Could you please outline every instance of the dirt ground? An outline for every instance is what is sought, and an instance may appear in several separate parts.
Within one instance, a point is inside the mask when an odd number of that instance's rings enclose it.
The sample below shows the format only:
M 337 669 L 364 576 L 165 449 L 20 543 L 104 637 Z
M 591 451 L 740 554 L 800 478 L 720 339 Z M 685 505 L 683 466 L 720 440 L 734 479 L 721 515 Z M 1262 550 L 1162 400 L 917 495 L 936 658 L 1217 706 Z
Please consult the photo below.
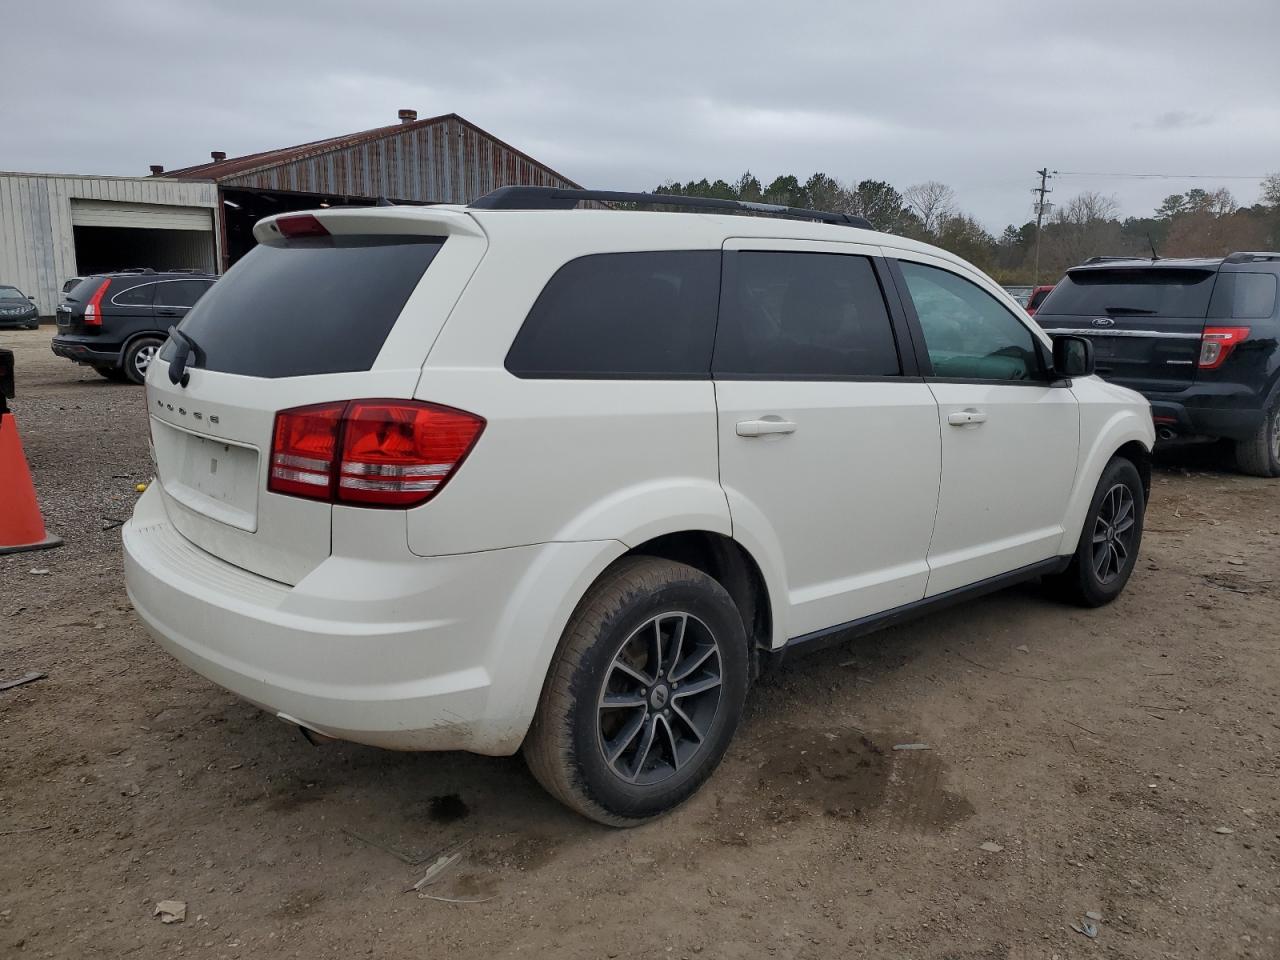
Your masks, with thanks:
M 48 678 L 0 693 L 0 957 L 772 957 L 961 960 L 1280 957 L 1280 485 L 1219 470 L 1203 450 L 1165 456 L 1157 469 L 1141 561 L 1126 593 L 1112 607 L 1091 612 L 1057 605 L 1034 587 L 1013 590 L 788 664 L 757 684 L 745 723 L 720 770 L 696 798 L 667 819 L 624 833 L 581 821 L 544 795 L 518 759 L 392 753 L 347 744 L 311 747 L 292 730 L 189 672 L 151 644 L 123 593 L 118 530 L 148 473 L 143 393 L 50 355 L 47 330 L 0 334 L 0 345 L 17 349 L 19 396 L 14 406 L 49 528 L 67 539 L 63 549 L 0 558 L 0 679 L 43 670 Z M 463 859 L 425 894 L 407 892 L 438 852 L 465 842 Z M 154 905 L 169 898 L 188 902 L 185 923 L 162 924 Z M 1081 933 L 1088 911 L 1098 914 L 1096 939 Z

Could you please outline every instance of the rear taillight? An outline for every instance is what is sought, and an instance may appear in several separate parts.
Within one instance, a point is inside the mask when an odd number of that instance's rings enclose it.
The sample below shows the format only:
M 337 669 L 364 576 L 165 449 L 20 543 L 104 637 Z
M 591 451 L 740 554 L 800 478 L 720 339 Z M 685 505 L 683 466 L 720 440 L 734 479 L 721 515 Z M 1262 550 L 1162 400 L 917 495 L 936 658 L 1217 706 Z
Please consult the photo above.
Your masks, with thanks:
M 288 238 L 329 236 L 330 234 L 327 228 L 312 214 L 281 216 L 275 223 L 281 234 Z
M 1210 370 L 1220 367 L 1234 349 L 1238 343 L 1249 336 L 1250 327 L 1206 327 L 1203 332 L 1199 363 L 1199 369 Z
M 448 407 L 416 401 L 382 400 L 358 400 L 293 408 L 276 414 L 268 486 L 272 492 L 342 503 L 389 507 L 408 507 L 426 502 L 444 486 L 475 444 L 486 422 L 481 417 Z
M 100 327 L 102 322 L 101 302 L 111 283 L 110 279 L 104 279 L 101 285 L 94 293 L 86 305 L 83 320 L 84 326 Z

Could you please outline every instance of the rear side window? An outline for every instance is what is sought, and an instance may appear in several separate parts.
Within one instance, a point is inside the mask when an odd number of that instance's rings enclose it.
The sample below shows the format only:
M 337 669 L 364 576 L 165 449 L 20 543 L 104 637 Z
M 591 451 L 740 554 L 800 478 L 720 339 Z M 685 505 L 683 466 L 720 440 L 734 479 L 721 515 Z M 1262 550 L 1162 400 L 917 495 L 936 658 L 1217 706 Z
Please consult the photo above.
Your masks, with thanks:
M 155 306 L 190 307 L 205 294 L 212 285 L 210 281 L 198 280 L 182 280 L 178 281 L 169 281 L 156 284 Z
M 156 283 L 143 283 L 117 293 L 111 297 L 111 303 L 122 306 L 148 306 L 152 305 L 156 287 Z
M 1146 316 L 1168 318 L 1203 319 L 1207 313 L 1215 274 L 1213 270 L 1170 268 L 1142 269 L 1112 269 L 1074 270 L 1060 281 L 1038 311 L 1046 315 L 1137 317 Z
M 205 369 L 249 376 L 274 378 L 369 370 L 408 299 L 443 243 L 443 238 L 378 236 L 374 237 L 331 237 L 289 241 L 287 245 L 258 244 L 207 292 L 179 325 L 203 351 Z M 173 353 L 170 341 L 161 354 L 167 360 Z M 204 286 L 204 281 L 181 281 Z
M 821 379 L 864 376 L 898 376 L 901 368 L 887 308 L 873 268 L 868 258 L 844 254 L 743 251 L 727 255 L 713 370 L 717 376 L 781 379 Z
M 568 262 L 552 276 L 534 304 L 507 354 L 505 366 L 514 375 L 530 378 L 616 378 L 687 379 L 708 377 L 715 330 L 720 255 L 718 251 L 657 251 L 590 255 Z
M 1275 312 L 1277 296 L 1277 278 L 1274 274 L 1225 271 L 1220 274 L 1214 292 L 1210 313 L 1213 318 L 1226 318 L 1246 320 L 1270 318 Z

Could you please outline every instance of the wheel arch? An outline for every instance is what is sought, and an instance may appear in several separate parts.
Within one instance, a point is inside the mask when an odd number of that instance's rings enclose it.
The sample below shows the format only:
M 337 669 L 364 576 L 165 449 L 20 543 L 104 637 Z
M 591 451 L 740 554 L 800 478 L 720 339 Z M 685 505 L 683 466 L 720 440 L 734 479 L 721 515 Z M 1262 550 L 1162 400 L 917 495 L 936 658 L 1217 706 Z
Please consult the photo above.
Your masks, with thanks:
M 685 530 L 656 536 L 630 549 L 624 556 L 652 556 L 687 564 L 710 576 L 724 587 L 741 613 L 747 634 L 752 643 L 752 669 L 756 670 L 760 651 L 771 649 L 773 642 L 776 604 L 768 583 L 758 562 L 744 546 L 729 536 L 706 530 Z
M 1148 412 L 1145 418 L 1137 411 L 1119 410 L 1095 431 L 1092 443 L 1086 447 L 1082 442 L 1079 466 L 1063 522 L 1063 536 L 1058 551 L 1059 555 L 1070 555 L 1075 553 L 1084 521 L 1102 472 L 1114 457 L 1121 456 L 1133 462 L 1142 479 L 1144 495 L 1149 494 L 1151 479 L 1151 451 L 1154 445 L 1154 428 Z

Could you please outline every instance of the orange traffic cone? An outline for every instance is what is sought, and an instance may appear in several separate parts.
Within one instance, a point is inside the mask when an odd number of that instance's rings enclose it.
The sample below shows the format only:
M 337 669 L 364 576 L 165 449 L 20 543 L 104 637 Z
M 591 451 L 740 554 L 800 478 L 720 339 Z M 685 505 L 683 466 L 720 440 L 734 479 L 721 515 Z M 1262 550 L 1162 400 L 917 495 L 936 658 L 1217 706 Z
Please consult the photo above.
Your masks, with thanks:
M 58 537 L 47 534 L 38 505 L 33 484 L 12 413 L 0 413 L 0 554 L 49 548 L 61 545 L 63 541 Z

